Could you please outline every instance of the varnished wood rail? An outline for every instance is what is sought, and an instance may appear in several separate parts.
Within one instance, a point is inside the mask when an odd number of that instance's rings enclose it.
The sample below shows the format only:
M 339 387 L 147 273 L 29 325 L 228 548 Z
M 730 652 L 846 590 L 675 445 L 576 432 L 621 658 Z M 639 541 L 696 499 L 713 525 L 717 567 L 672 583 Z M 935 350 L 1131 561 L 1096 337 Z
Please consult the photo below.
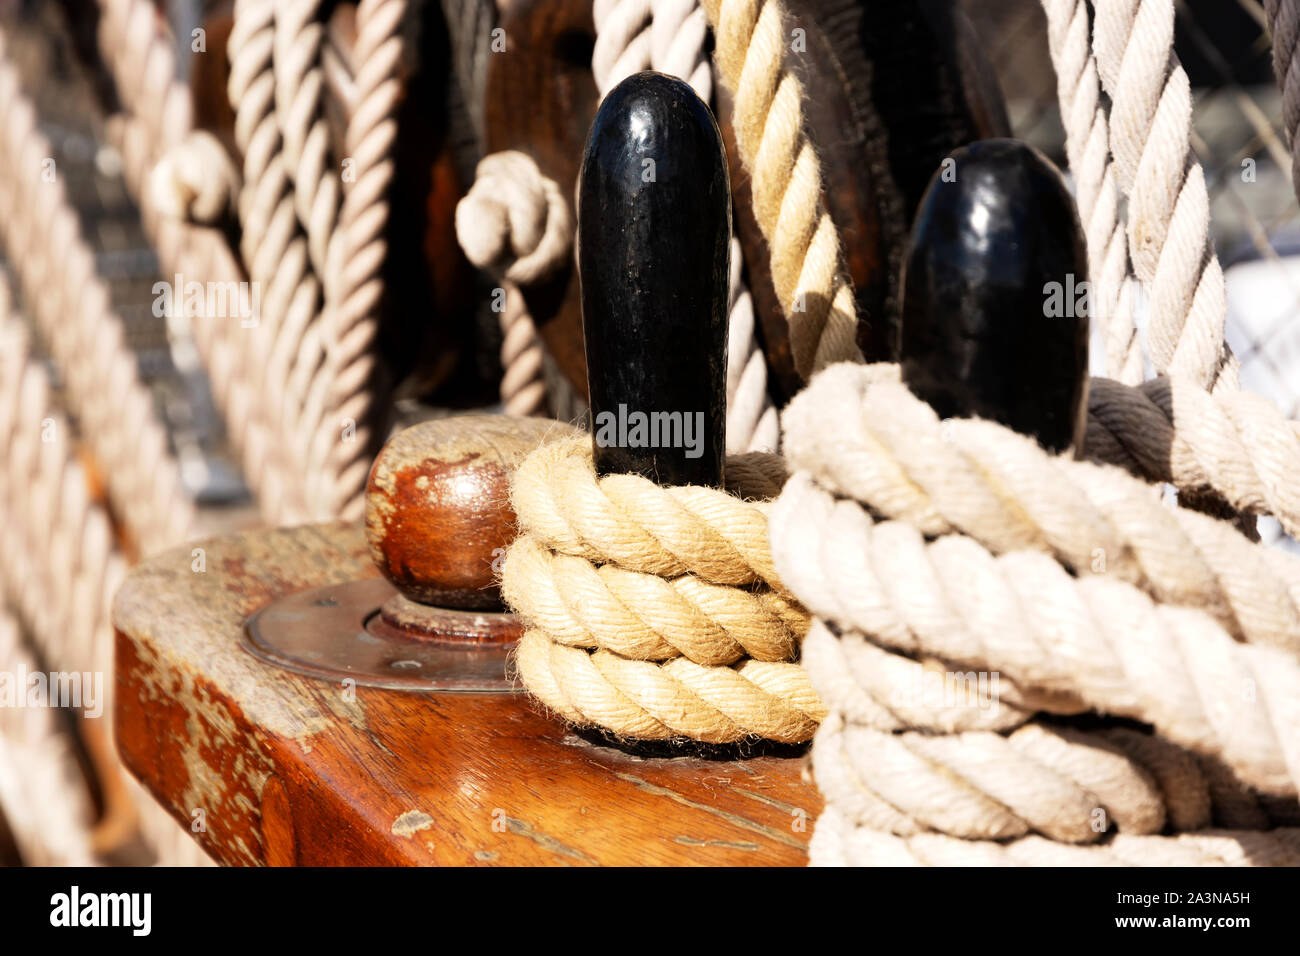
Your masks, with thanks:
M 747 759 L 640 756 L 573 734 L 521 694 L 415 694 L 319 681 L 264 664 L 240 646 L 240 632 L 248 616 L 282 594 L 376 576 L 359 526 L 337 523 L 234 535 L 156 556 L 134 569 L 117 596 L 116 735 L 125 764 L 219 862 L 232 865 L 801 865 L 821 801 L 800 756 L 752 756 Z

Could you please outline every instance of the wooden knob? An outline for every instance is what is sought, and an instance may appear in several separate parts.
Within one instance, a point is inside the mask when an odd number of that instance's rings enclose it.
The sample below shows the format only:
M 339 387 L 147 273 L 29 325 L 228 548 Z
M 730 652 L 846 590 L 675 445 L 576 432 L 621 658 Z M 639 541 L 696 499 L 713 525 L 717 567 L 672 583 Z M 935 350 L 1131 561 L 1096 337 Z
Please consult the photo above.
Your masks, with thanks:
M 730 196 L 725 152 L 714 116 L 689 85 L 665 75 L 646 72 L 629 77 L 608 93 L 595 117 L 586 146 L 579 182 L 579 262 L 594 454 L 598 474 L 639 473 L 660 483 L 721 485 L 725 450 L 726 356 L 730 222 Z
M 980 416 L 1036 437 L 1049 450 L 1061 451 L 1080 441 L 1086 408 L 1088 334 L 1087 255 L 1075 205 L 1058 171 L 1040 152 L 1015 140 L 986 140 L 955 151 L 933 179 L 919 209 L 905 260 L 900 358 L 903 376 L 913 391 L 944 417 Z
M 572 427 L 549 420 L 491 415 L 467 415 L 425 422 L 402 431 L 388 442 L 372 465 L 366 493 L 366 532 L 372 558 L 385 577 L 407 598 L 420 604 L 462 609 L 500 610 L 502 606 L 496 575 L 499 559 L 516 534 L 516 517 L 509 503 L 509 476 L 525 456 L 551 437 L 577 433 Z

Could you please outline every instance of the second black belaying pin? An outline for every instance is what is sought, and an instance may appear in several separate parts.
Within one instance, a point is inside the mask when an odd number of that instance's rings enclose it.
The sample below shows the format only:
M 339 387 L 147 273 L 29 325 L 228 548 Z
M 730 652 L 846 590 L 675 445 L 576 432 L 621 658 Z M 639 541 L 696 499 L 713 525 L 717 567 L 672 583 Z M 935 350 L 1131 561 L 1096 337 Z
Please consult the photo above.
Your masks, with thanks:
M 725 403 L 730 204 L 727 164 L 719 130 L 711 112 L 688 85 L 665 75 L 650 72 L 633 75 L 608 93 L 592 125 L 580 173 L 578 208 L 578 252 L 595 461 L 598 473 L 639 473 L 659 483 L 721 485 L 725 444 Z

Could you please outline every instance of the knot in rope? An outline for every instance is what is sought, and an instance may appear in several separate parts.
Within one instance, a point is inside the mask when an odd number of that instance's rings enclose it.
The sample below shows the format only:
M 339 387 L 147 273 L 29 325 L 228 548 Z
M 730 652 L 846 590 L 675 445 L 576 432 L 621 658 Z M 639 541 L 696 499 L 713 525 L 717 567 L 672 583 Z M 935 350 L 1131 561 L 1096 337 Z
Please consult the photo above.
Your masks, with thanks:
M 224 147 L 212 134 L 201 130 L 191 130 L 186 137 L 163 154 L 149 174 L 149 189 L 155 208 L 162 214 L 171 218 L 199 225 L 215 225 L 234 214 L 236 200 L 241 186 L 239 174 Z
M 542 173 L 532 158 L 518 151 L 506 151 L 488 156 L 478 163 L 475 181 L 469 192 L 458 204 L 456 212 L 457 235 L 462 248 L 470 262 L 509 281 L 523 285 L 534 283 L 560 266 L 571 248 L 573 227 L 568 205 L 557 184 Z

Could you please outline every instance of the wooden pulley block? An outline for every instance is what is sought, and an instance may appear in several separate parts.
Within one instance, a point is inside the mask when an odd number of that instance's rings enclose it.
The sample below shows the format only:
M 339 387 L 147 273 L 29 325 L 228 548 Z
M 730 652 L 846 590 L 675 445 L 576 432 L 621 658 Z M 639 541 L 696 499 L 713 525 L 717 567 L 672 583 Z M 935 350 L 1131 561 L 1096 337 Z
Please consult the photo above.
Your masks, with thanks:
M 899 326 L 899 281 L 906 236 L 929 179 L 951 150 L 978 139 L 1011 135 L 997 81 L 957 0 L 786 0 L 784 64 L 803 82 L 806 130 L 819 151 L 826 206 L 840 233 L 859 316 L 858 342 L 868 362 L 897 358 Z M 786 322 L 772 286 L 767 264 L 767 246 L 751 210 L 748 179 L 730 130 L 731 102 L 725 88 L 719 88 L 719 113 L 731 163 L 737 233 L 742 243 L 775 397 L 782 403 L 803 385 L 790 354 Z

